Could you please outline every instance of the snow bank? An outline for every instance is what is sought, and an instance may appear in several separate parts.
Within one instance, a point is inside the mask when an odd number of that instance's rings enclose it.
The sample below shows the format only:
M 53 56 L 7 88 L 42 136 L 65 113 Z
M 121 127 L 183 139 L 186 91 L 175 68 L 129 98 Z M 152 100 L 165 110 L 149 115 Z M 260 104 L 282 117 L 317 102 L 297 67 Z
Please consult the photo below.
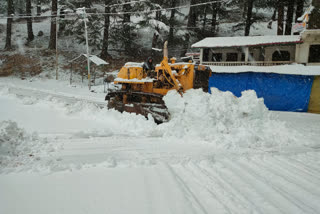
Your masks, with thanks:
M 201 90 L 188 90 L 182 97 L 175 91 L 171 91 L 163 98 L 170 112 L 171 118 L 169 122 L 158 125 L 155 124 L 152 118 L 147 119 L 142 116 L 128 113 L 121 113 L 117 111 L 99 107 L 86 102 L 79 102 L 73 105 L 67 106 L 67 111 L 70 116 L 84 119 L 90 121 L 94 120 L 99 126 L 92 127 L 87 130 L 81 130 L 73 135 L 76 137 L 86 137 L 90 138 L 95 137 L 121 136 L 144 137 L 162 137 L 165 142 L 171 138 L 183 139 L 187 142 L 201 142 L 205 141 L 226 148 L 233 148 L 237 147 L 250 148 L 271 148 L 280 146 L 293 145 L 298 142 L 296 133 L 287 127 L 284 122 L 273 119 L 262 98 L 257 98 L 255 91 L 245 91 L 240 98 L 235 97 L 231 92 L 222 92 L 214 88 L 212 94 L 205 93 Z
M 54 147 L 43 139 L 40 139 L 36 133 L 29 134 L 25 132 L 25 130 L 18 127 L 17 123 L 9 120 L 7 121 L 1 121 L 0 124 L 0 173 L 4 171 L 8 171 L 15 170 L 28 165 L 29 167 L 34 169 L 35 166 L 34 163 L 41 160 L 41 156 L 48 156 L 50 152 L 55 151 Z
M 158 127 L 162 130 L 164 136 L 171 136 L 188 139 L 200 139 L 208 141 L 224 147 L 247 147 L 251 148 L 264 147 L 271 148 L 269 147 L 288 145 L 295 142 L 296 137 L 294 133 L 286 127 L 284 123 L 271 118 L 270 114 L 264 103 L 262 98 L 258 98 L 255 92 L 251 90 L 243 92 L 240 98 L 235 97 L 231 92 L 222 92 L 216 89 L 212 88 L 212 94 L 205 93 L 201 90 L 189 90 L 181 97 L 176 91 L 170 91 L 164 98 L 166 104 L 171 115 L 171 119 L 169 123 L 165 123 Z
M 221 92 L 214 88 L 212 94 L 205 93 L 200 90 L 189 90 L 181 97 L 176 91 L 170 91 L 164 98 L 167 106 L 171 115 L 171 121 L 160 125 L 155 124 L 152 118 L 146 119 L 144 116 L 127 113 L 121 113 L 117 111 L 101 107 L 85 100 L 77 102 L 46 97 L 45 99 L 26 98 L 17 100 L 23 105 L 11 110 L 21 118 L 18 122 L 30 131 L 36 130 L 40 133 L 61 133 L 68 134 L 73 138 L 88 138 L 118 136 L 139 137 L 162 137 L 165 142 L 169 140 L 165 138 L 178 138 L 181 143 L 180 137 L 188 142 L 195 142 L 206 141 L 223 147 L 270 148 L 277 146 L 292 145 L 296 142 L 299 136 L 282 122 L 272 119 L 270 113 L 264 104 L 262 99 L 258 99 L 254 91 L 247 91 L 239 98 L 235 97 L 231 92 Z M 26 115 L 32 114 L 36 108 L 38 117 L 27 117 Z M 10 119 L 14 116 L 2 117 L 4 121 Z M 7 97 L 7 92 L 4 88 L 1 92 Z M 45 118 L 46 124 L 42 123 Z

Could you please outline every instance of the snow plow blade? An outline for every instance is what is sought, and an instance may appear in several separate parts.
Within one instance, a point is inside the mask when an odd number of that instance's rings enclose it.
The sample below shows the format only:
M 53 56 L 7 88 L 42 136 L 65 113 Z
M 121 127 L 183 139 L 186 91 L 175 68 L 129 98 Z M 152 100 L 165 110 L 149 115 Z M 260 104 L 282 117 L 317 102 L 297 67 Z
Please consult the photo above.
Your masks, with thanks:
M 140 92 L 115 91 L 110 91 L 105 98 L 108 102 L 108 109 L 114 109 L 120 112 L 126 112 L 139 114 L 145 116 L 147 119 L 149 114 L 152 116 L 157 124 L 160 124 L 169 120 L 169 112 L 162 99 L 164 95 L 148 93 Z

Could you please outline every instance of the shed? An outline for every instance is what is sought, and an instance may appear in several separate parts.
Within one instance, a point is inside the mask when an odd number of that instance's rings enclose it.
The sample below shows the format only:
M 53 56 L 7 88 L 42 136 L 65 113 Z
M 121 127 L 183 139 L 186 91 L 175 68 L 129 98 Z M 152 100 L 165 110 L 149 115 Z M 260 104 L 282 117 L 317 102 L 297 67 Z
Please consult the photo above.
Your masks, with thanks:
M 89 60 L 96 66 L 92 66 L 93 70 L 92 68 L 91 75 L 92 73 L 94 77 L 93 80 L 95 83 L 96 73 L 96 68 L 99 66 L 108 65 L 109 63 L 107 62 L 95 55 L 89 55 Z M 79 66 L 79 63 L 83 63 L 83 62 L 87 61 L 87 54 L 80 54 L 79 56 L 69 61 L 71 64 L 70 82 L 71 85 L 72 81 L 72 77 L 74 68 Z M 82 82 L 83 82 L 84 72 L 84 71 L 85 70 L 81 69 L 82 78 Z M 74 64 L 76 63 L 77 63 L 75 67 Z

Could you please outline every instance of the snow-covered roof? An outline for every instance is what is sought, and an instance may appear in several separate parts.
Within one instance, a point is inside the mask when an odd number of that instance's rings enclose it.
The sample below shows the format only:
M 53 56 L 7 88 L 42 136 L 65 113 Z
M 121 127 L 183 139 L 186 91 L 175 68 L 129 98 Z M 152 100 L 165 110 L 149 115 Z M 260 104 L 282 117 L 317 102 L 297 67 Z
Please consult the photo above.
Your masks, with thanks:
M 184 55 L 189 56 L 200 56 L 200 53 L 187 53 Z
M 132 67 L 142 67 L 144 63 L 142 62 L 143 63 L 133 62 L 127 62 L 125 65 L 125 67 L 129 67 L 127 68 Z
M 99 66 L 100 65 L 106 65 L 110 63 L 107 62 L 95 55 L 90 55 L 89 58 L 90 61 Z M 87 54 L 81 54 L 86 57 L 87 57 Z
M 95 55 L 90 55 L 89 58 L 90 61 L 99 66 L 100 65 L 108 65 L 109 63 L 107 62 Z M 72 62 L 82 57 L 83 56 L 87 58 L 87 54 L 82 54 L 77 57 L 69 61 Z
M 209 37 L 202 40 L 192 45 L 192 48 L 206 48 L 227 47 L 233 47 L 250 46 L 267 45 L 278 44 L 297 43 L 301 43 L 302 41 L 300 36 L 296 35 L 292 36 L 257 36 L 235 37 Z
M 134 83 L 142 83 L 149 82 L 153 82 L 155 79 L 147 77 L 148 78 L 140 79 L 140 80 L 136 78 L 132 79 L 129 79 L 117 78 L 113 81 L 117 82 L 121 82 Z
M 318 76 L 320 75 L 320 66 L 307 66 L 300 64 L 293 64 L 289 65 L 269 66 L 210 66 L 210 67 L 214 73 L 243 73 L 247 72 L 264 73 L 271 73 L 284 74 L 297 75 Z

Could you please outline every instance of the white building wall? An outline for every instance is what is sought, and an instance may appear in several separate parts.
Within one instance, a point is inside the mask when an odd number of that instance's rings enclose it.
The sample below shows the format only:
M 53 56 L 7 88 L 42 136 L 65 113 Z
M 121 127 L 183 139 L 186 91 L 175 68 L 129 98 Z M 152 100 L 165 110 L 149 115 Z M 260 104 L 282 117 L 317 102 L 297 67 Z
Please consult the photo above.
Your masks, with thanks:
M 308 64 L 309 57 L 309 53 L 310 45 L 320 45 L 320 30 L 316 29 L 317 30 L 307 30 L 302 33 L 302 38 L 303 42 L 302 44 L 298 44 L 296 50 L 296 56 L 295 61 L 298 63 L 303 63 Z M 309 63 L 312 64 L 319 65 L 320 63 Z
M 306 64 L 313 65 L 320 65 L 320 63 L 308 63 L 309 57 L 309 53 L 310 45 L 320 45 L 320 29 L 314 30 L 307 30 L 302 33 L 302 39 L 303 43 L 299 44 L 284 45 L 280 45 L 266 46 L 262 51 L 264 55 L 264 62 L 272 62 L 272 56 L 275 51 L 289 51 L 290 55 L 290 61 L 293 62 Z M 226 57 L 227 53 L 238 53 L 238 62 L 242 61 L 241 60 L 241 54 L 245 52 L 245 47 L 241 48 L 240 46 L 235 48 L 218 48 L 210 49 L 209 54 L 209 61 L 207 62 L 212 62 L 212 53 L 214 52 L 218 53 L 222 53 L 222 62 L 226 62 Z M 249 54 L 253 54 L 249 56 L 249 61 L 259 61 L 260 47 L 249 47 Z M 202 47 L 201 49 L 200 54 L 200 61 L 202 65 L 203 61 L 203 54 L 204 52 Z

